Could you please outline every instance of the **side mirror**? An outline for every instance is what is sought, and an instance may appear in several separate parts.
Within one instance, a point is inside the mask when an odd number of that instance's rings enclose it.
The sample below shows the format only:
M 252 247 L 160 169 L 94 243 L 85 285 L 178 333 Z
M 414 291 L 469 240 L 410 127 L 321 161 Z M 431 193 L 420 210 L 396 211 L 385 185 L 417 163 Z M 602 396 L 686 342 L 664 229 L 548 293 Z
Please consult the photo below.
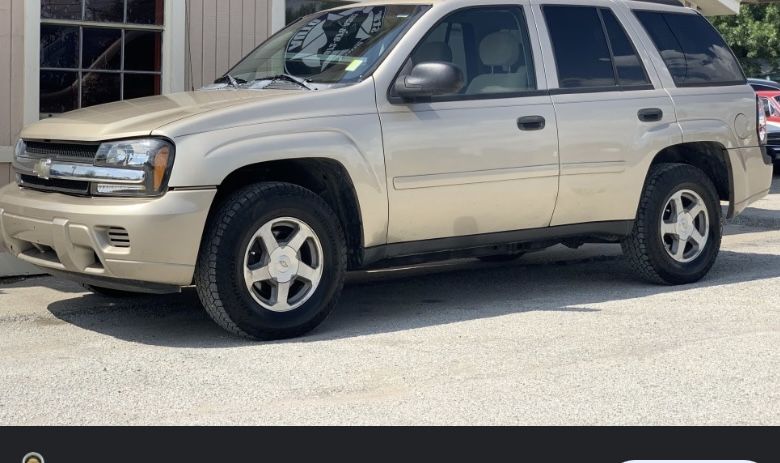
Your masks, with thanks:
M 462 89 L 464 82 L 463 72 L 453 64 L 445 62 L 423 62 L 414 66 L 408 75 L 399 77 L 394 84 L 395 93 L 405 100 L 411 100 L 455 93 Z

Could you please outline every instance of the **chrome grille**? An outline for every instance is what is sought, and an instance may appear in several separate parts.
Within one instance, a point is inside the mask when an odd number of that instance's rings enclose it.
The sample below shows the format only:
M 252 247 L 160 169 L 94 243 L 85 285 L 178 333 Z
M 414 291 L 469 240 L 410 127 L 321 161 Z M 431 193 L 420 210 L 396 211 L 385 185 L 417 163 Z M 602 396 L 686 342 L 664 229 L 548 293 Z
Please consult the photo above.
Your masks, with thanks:
M 111 246 L 119 248 L 130 248 L 130 241 L 129 234 L 127 230 L 121 227 L 109 227 L 107 231 L 108 239 Z
M 100 144 L 55 143 L 27 141 L 26 144 L 26 153 L 27 157 L 38 159 L 46 158 L 56 160 L 85 163 L 91 164 L 95 158 Z

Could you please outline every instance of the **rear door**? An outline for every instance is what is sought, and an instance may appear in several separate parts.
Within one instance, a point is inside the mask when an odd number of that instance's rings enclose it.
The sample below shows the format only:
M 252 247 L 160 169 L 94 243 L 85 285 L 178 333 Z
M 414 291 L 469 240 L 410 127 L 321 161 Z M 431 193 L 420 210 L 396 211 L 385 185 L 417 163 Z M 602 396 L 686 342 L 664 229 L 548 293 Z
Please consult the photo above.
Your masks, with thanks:
M 626 220 L 633 220 L 649 162 L 663 147 L 682 141 L 672 100 L 661 84 L 653 68 L 647 66 L 646 52 L 631 39 L 623 17 L 627 13 L 614 2 L 594 0 L 587 5 L 578 5 L 572 2 L 550 0 L 541 2 L 533 7 L 542 40 L 549 87 L 557 118 L 561 167 L 559 196 L 551 225 Z

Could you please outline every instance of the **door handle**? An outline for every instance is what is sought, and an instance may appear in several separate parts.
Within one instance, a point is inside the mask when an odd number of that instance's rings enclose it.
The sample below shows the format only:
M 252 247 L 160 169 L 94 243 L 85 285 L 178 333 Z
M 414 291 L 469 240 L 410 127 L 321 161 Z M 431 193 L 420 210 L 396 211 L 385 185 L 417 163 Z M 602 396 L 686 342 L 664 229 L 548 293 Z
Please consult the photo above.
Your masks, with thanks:
M 546 121 L 544 117 L 536 115 L 538 116 L 529 116 L 521 117 L 517 119 L 517 125 L 519 129 L 525 131 L 536 130 L 540 130 L 544 128 Z
M 660 121 L 663 117 L 663 111 L 658 108 L 645 108 L 638 111 L 638 117 L 640 121 L 645 122 L 655 122 Z

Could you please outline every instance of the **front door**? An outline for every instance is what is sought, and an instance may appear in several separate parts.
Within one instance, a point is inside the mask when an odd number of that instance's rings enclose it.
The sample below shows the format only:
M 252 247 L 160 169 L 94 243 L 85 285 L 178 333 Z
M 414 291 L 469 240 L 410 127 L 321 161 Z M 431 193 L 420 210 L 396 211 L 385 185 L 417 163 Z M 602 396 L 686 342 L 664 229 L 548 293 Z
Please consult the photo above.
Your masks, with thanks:
M 393 243 L 483 234 L 548 226 L 554 209 L 558 188 L 559 162 L 555 115 L 550 97 L 536 85 L 545 81 L 540 70 L 540 50 L 535 41 L 535 33 L 527 28 L 525 4 L 510 5 L 470 7 L 451 12 L 432 28 L 414 50 L 402 70 L 401 77 L 420 62 L 446 61 L 459 67 L 464 76 L 464 86 L 457 93 L 435 97 L 425 102 L 406 102 L 385 93 L 386 89 L 377 88 L 377 98 L 383 134 L 389 197 L 389 219 L 388 242 Z

